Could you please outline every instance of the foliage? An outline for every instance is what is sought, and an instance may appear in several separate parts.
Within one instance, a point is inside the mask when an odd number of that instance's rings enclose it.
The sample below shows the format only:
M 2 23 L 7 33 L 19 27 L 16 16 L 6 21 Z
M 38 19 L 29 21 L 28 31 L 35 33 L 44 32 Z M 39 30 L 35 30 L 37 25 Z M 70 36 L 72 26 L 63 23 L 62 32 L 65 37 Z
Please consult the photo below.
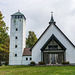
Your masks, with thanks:
M 36 63 L 33 61 L 31 61 L 30 64 L 30 66 L 34 66 Z
M 7 66 L 9 62 L 7 60 L 5 64 Z
M 1 67 L 1 63 L 0 61 L 0 65 Z
M 41 65 L 45 65 L 45 62 L 41 61 L 37 64 Z
M 69 61 L 63 61 L 62 64 L 64 65 L 68 65 L 69 63 Z
M 2 14 L 0 10 L 0 62 L 3 61 L 8 61 L 9 49 L 9 37 L 7 33 L 8 28 L 3 20 L 4 16 Z
M 34 45 L 37 40 L 37 38 L 34 32 L 33 31 L 29 31 L 28 39 L 27 37 L 26 39 L 26 47 L 29 48 L 30 48 Z

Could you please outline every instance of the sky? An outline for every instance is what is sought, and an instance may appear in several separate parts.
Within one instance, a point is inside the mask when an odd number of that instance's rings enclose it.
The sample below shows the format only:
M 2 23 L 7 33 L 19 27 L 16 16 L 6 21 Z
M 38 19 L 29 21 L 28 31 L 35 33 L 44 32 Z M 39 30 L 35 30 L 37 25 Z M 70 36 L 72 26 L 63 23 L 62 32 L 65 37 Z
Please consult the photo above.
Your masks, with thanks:
M 53 11 L 54 20 L 56 21 L 56 24 L 61 30 L 73 43 L 74 45 L 75 43 L 75 0 L 0 0 L 0 11 L 2 12 L 3 16 L 5 16 L 4 20 L 6 24 L 9 28 L 8 34 L 10 35 L 10 26 L 11 20 L 10 21 L 11 17 L 11 16 L 14 12 L 15 14 L 19 9 L 20 11 L 20 12 L 24 14 L 26 18 L 26 38 L 28 35 L 28 31 L 34 31 L 37 37 L 39 38 L 40 36 L 47 27 L 48 27 L 51 16 L 51 11 Z

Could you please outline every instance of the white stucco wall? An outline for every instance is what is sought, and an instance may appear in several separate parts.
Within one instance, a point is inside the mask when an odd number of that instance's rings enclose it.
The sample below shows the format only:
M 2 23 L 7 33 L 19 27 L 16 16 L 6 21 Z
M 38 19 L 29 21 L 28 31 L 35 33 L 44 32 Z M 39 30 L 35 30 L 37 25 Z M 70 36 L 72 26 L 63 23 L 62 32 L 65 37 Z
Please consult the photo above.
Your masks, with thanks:
M 25 47 L 25 19 L 23 18 L 11 18 L 11 22 L 10 31 L 10 47 L 9 60 L 9 65 L 21 65 L 22 63 L 22 59 L 23 51 Z M 15 48 L 15 45 L 17 45 L 17 48 Z M 17 54 L 17 57 L 15 57 L 15 54 Z M 19 31 L 16 31 L 16 27 L 18 30 Z M 17 39 L 14 38 L 17 36 Z M 14 21 L 15 19 L 15 23 Z
M 23 56 L 22 59 L 22 65 L 27 65 L 31 63 L 29 62 L 33 61 L 29 59 L 33 57 L 31 56 Z M 28 60 L 25 59 L 28 58 Z
M 75 63 L 75 49 L 72 44 L 68 41 L 60 31 L 52 24 L 41 38 L 33 48 L 32 51 L 32 60 L 36 62 L 37 64 L 40 60 L 41 62 L 41 50 L 40 50 L 42 47 L 47 41 L 51 36 L 53 33 L 59 41 L 66 47 L 66 61 L 69 61 L 71 63 Z

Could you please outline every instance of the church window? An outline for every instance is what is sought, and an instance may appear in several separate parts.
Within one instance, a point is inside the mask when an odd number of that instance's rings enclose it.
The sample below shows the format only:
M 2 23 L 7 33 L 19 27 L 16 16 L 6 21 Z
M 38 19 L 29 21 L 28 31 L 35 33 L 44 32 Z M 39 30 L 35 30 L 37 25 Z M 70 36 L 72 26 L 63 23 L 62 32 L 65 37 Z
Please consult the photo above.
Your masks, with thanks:
M 18 18 L 18 16 L 15 17 Z
M 12 18 L 15 18 L 15 16 L 12 16 Z
M 21 18 L 21 16 L 18 17 Z
M 21 17 L 22 19 L 22 16 Z
M 18 17 L 19 19 L 19 16 Z
M 25 59 L 28 60 L 28 58 Z
M 32 58 L 29 59 L 32 60 Z
M 15 17 L 16 19 L 16 16 Z
M 17 54 L 15 54 L 15 57 L 17 57 Z
M 18 39 L 16 35 L 15 39 Z
M 58 49 L 58 45 L 49 45 L 48 48 L 51 49 Z
M 18 28 L 16 28 L 16 31 L 18 31 Z
M 58 49 L 58 45 L 54 45 L 54 49 Z
M 17 45 L 15 45 L 15 48 L 17 48 Z
M 48 47 L 49 49 L 53 49 L 53 45 L 49 45 Z

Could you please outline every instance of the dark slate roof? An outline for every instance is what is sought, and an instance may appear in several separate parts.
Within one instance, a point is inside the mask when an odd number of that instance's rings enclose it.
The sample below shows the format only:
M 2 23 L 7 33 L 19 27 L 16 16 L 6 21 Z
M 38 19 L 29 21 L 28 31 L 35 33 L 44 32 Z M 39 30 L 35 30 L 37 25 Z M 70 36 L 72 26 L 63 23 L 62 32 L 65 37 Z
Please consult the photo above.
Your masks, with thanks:
M 48 40 L 43 46 L 41 49 L 42 50 L 44 50 L 48 44 L 49 44 L 52 39 L 54 39 L 59 45 L 63 50 L 66 50 L 65 46 L 56 38 L 54 34 L 52 34 L 52 35 Z
M 41 38 L 49 28 L 51 26 L 52 22 L 49 22 L 50 25 L 49 25 L 39 38 L 36 42 L 32 47 L 30 50 L 31 52 L 33 48 Z M 58 27 L 55 23 L 53 23 L 55 26 L 64 36 L 71 44 L 75 49 L 75 46 L 66 36 Z
M 24 48 L 23 55 L 24 56 L 31 56 L 32 55 L 30 49 L 31 48 Z
M 19 11 L 15 13 L 10 16 L 23 16 L 26 20 L 26 17 Z

